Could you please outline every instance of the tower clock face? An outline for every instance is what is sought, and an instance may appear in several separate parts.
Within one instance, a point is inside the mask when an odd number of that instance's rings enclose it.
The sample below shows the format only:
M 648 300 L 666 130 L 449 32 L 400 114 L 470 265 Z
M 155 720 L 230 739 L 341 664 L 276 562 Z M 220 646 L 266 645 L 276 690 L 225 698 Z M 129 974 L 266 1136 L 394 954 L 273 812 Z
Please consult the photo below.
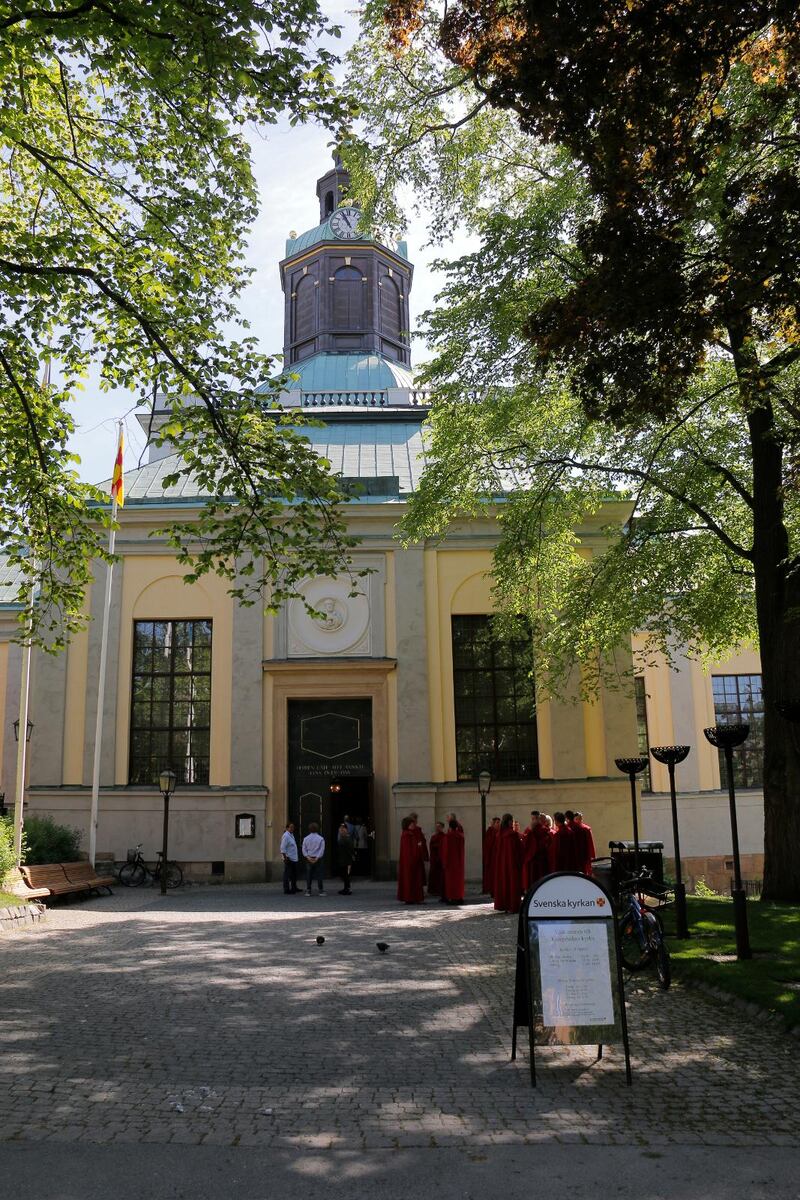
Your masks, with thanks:
M 360 213 L 357 208 L 348 206 L 337 209 L 330 217 L 330 226 L 336 237 L 346 240 L 351 240 L 359 237 L 359 230 L 358 226 Z

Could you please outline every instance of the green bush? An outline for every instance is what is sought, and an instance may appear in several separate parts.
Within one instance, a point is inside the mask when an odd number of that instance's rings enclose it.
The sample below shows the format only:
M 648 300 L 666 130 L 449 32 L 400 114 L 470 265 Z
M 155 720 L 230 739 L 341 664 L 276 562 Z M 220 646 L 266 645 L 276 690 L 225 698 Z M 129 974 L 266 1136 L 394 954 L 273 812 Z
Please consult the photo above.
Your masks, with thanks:
M 10 871 L 15 865 L 15 858 L 13 846 L 13 820 L 7 816 L 0 819 L 0 888 Z
M 709 899 L 719 897 L 720 893 L 715 890 L 706 883 L 705 878 L 702 876 L 696 880 L 694 893 L 698 898 L 705 899 Z
M 64 862 L 78 860 L 80 853 L 80 834 L 78 830 L 59 825 L 50 817 L 42 817 L 30 816 L 25 821 L 24 827 L 26 838 L 26 845 L 23 855 L 23 860 L 26 865 L 31 865 Z

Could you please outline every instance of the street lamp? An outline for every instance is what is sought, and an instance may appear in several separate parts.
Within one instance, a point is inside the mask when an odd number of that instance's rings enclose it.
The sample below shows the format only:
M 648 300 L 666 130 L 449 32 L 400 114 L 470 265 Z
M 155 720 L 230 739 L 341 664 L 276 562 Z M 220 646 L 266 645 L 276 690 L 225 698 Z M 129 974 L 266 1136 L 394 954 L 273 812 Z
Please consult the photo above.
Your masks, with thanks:
M 733 748 L 744 743 L 750 732 L 749 723 L 717 725 L 704 729 L 704 735 L 711 745 L 724 751 L 726 764 L 730 812 L 734 868 L 734 881 L 733 898 L 737 953 L 737 958 L 741 960 L 753 958 L 750 947 L 746 903 L 746 896 L 742 885 L 733 771 Z
M 28 719 L 26 722 L 26 731 L 25 742 L 30 743 L 32 732 L 34 727 L 33 723 Z M 20 721 L 18 717 L 13 723 L 15 741 L 19 743 L 20 727 Z
M 670 786 L 676 881 L 675 888 L 677 938 L 682 939 L 689 938 L 688 919 L 686 900 L 686 889 L 682 879 L 682 870 L 680 850 L 675 777 L 675 767 L 677 763 L 684 761 L 690 751 L 690 747 L 683 745 L 651 747 L 650 752 L 655 759 L 668 767 Z
M 169 815 L 169 806 L 170 796 L 175 789 L 176 775 L 173 770 L 162 770 L 159 776 L 159 787 L 162 793 L 164 800 L 163 827 L 162 852 L 162 860 L 160 886 L 161 894 L 166 896 L 167 890 L 167 867 L 168 845 Z
M 636 786 L 636 775 L 645 770 L 649 763 L 648 757 L 644 756 L 615 759 L 615 764 L 621 772 L 628 775 L 630 781 L 634 848 L 634 866 L 636 875 L 639 875 L 640 863 L 639 837 Z
M 482 879 L 486 878 L 485 853 L 486 811 L 486 798 L 491 788 L 492 777 L 488 770 L 484 770 L 479 773 L 478 780 L 478 785 L 481 802 L 481 839 L 482 861 Z

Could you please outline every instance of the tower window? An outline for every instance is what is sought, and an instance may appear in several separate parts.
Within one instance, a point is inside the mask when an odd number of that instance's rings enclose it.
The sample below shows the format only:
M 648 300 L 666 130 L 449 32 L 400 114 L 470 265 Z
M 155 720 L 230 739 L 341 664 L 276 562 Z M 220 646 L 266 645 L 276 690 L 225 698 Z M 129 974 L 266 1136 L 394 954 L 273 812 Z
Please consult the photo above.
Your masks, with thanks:
M 325 194 L 324 211 L 326 218 L 332 214 L 334 210 L 334 195 L 333 191 L 329 191 Z
M 303 275 L 297 283 L 295 295 L 292 302 L 294 319 L 293 342 L 300 342 L 313 337 L 316 331 L 315 308 L 316 289 L 313 277 L 309 275 Z
M 337 269 L 333 277 L 333 327 L 340 330 L 361 330 L 364 326 L 364 315 L 366 291 L 363 284 L 361 272 L 353 267 L 347 266 Z
M 390 277 L 386 277 L 381 280 L 380 295 L 381 332 L 387 337 L 394 340 L 400 340 L 402 323 L 402 309 L 400 291 L 394 279 Z

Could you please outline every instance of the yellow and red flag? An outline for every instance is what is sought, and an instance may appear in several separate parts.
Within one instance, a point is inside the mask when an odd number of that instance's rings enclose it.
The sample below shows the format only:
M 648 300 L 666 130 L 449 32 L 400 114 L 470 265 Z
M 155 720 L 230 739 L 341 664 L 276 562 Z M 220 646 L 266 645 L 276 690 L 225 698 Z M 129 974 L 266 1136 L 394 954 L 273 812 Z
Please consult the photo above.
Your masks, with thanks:
M 121 508 L 124 504 L 124 472 L 123 465 L 124 433 L 122 427 L 120 427 L 118 448 L 113 473 L 110 492 L 112 498 Z

